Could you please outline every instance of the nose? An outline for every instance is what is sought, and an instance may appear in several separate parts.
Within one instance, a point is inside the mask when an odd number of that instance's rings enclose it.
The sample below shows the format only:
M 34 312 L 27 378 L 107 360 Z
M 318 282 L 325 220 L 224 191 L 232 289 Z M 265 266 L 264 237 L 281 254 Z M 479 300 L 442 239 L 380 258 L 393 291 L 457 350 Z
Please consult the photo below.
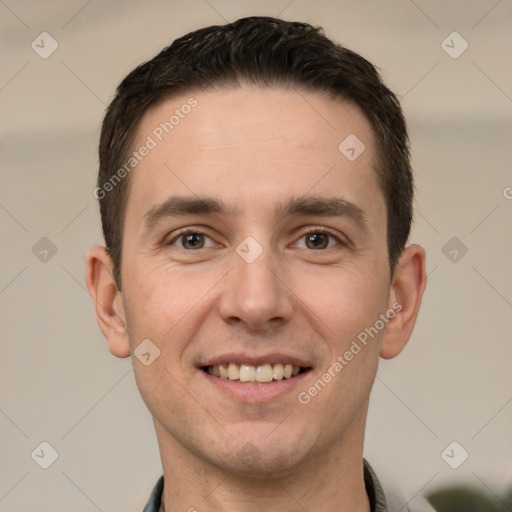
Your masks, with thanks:
M 225 322 L 232 324 L 240 324 L 251 330 L 271 330 L 290 320 L 293 311 L 294 297 L 291 287 L 290 279 L 287 275 L 282 265 L 278 265 L 269 250 L 265 249 L 254 261 L 250 262 L 237 254 L 234 255 L 234 267 L 224 281 L 224 287 L 219 306 L 220 315 Z

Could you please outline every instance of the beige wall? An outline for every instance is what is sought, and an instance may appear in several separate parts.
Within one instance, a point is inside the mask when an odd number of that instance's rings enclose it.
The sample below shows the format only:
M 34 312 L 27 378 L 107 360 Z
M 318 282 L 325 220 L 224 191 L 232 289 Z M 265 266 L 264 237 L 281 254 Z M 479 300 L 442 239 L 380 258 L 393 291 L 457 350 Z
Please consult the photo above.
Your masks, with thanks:
M 84 284 L 85 251 L 101 240 L 98 210 L 93 193 L 97 163 L 96 148 L 102 114 L 124 74 L 186 31 L 252 14 L 276 15 L 323 25 L 327 34 L 378 64 L 389 85 L 400 95 L 410 128 L 418 193 L 413 240 L 427 247 L 429 280 L 420 320 L 408 347 L 396 360 L 383 361 L 373 393 L 365 454 L 385 481 L 402 489 L 407 499 L 448 482 L 462 481 L 499 494 L 512 482 L 512 236 L 512 138 L 512 5 L 509 0 L 453 1 L 265 1 L 198 0 L 127 2 L 6 0 L 0 3 L 2 66 L 0 73 L 2 129 L 2 158 L 0 198 L 0 288 L 1 330 L 0 377 L 0 510 L 5 512 L 140 511 L 161 469 L 151 420 L 136 390 L 130 359 L 120 361 L 110 354 L 95 321 L 92 305 Z M 440 454 L 453 440 L 469 452 L 469 458 L 457 469 L 449 468 Z M 31 42 L 45 30 L 58 42 L 58 49 L 45 60 L 31 48 Z M 59 458 L 45 471 L 30 456 L 43 440 L 58 452 Z M 456 30 L 470 45 L 456 60 L 443 51 L 441 42 Z M 33 248 L 43 236 L 51 240 L 58 252 L 44 264 L 34 255 Z M 442 249 L 455 236 L 469 249 L 459 261 L 451 262 Z M 452 52 L 461 48 L 462 40 L 454 40 Z

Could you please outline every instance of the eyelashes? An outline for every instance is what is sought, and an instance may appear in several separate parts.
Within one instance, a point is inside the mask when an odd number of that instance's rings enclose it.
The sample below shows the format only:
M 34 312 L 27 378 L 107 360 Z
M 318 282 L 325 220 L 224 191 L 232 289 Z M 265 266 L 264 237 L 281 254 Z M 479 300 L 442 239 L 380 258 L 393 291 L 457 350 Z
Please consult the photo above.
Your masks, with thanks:
M 179 240 L 182 241 L 186 238 L 188 243 L 192 242 L 194 245 L 194 239 L 201 237 L 205 237 L 211 239 L 207 234 L 201 231 L 197 230 L 188 230 L 180 233 L 173 237 L 166 245 L 172 246 L 176 244 L 174 243 Z M 190 249 L 182 246 L 181 248 L 187 250 L 195 250 L 205 248 L 204 245 L 194 246 Z
M 169 240 L 164 244 L 167 246 L 176 246 L 176 242 L 180 243 L 177 247 L 180 249 L 191 252 L 214 247 L 216 244 L 208 234 L 199 229 L 192 229 L 188 228 L 177 233 Z M 334 246 L 338 246 L 342 247 L 346 245 L 341 238 L 325 228 L 315 227 L 301 233 L 296 241 L 293 245 L 296 246 L 299 241 L 305 240 L 305 244 L 303 248 L 318 251 L 330 249 Z M 208 239 L 211 243 L 208 245 L 205 239 Z M 330 243 L 334 240 L 334 244 Z
M 331 248 L 329 245 L 329 239 L 336 241 L 337 245 L 343 246 L 344 245 L 340 238 L 332 233 L 324 229 L 317 229 L 311 229 L 305 232 L 300 235 L 299 240 L 306 238 L 306 243 L 311 242 L 313 243 L 313 247 L 306 247 L 307 249 L 316 250 L 325 250 Z M 327 246 L 322 246 L 322 243 L 316 245 L 318 238 L 316 238 L 316 235 L 322 235 L 324 241 L 327 240 Z M 312 236 L 315 235 L 315 238 Z

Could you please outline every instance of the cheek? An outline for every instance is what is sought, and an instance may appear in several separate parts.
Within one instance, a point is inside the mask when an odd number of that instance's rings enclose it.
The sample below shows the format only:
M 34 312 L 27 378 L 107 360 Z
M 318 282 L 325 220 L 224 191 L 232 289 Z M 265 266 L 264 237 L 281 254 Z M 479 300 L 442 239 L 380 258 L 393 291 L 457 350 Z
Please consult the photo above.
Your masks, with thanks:
M 202 322 L 209 292 L 215 283 L 214 275 L 210 280 L 208 273 L 198 272 L 174 272 L 164 264 L 150 266 L 142 262 L 133 266 L 128 285 L 125 289 L 127 308 L 127 317 L 130 339 L 130 343 L 137 343 L 146 338 L 151 339 L 157 345 L 168 360 L 176 359 L 186 345 L 189 337 L 188 333 L 193 333 Z
M 164 401 L 167 408 L 172 404 L 173 410 L 178 410 L 184 401 L 183 390 L 187 376 L 183 374 L 180 360 L 198 320 L 197 310 L 193 307 L 199 298 L 197 288 L 187 280 L 170 273 L 158 272 L 158 268 L 146 269 L 140 265 L 132 267 L 135 271 L 130 274 L 130 284 L 125 288 L 128 335 L 133 354 L 141 342 L 148 339 L 156 346 L 157 355 L 147 367 L 142 360 L 137 358 L 137 351 L 133 356 L 134 373 L 140 393 L 149 410 L 153 412 L 158 411 Z
M 360 269 L 346 267 L 330 268 L 329 271 L 316 274 L 306 273 L 296 277 L 299 284 L 297 291 L 297 296 L 302 299 L 323 325 L 323 330 L 327 338 L 333 340 L 333 343 L 342 347 L 353 339 L 364 329 L 374 324 L 386 307 L 388 290 L 385 280 L 380 278 L 373 272 L 365 272 Z

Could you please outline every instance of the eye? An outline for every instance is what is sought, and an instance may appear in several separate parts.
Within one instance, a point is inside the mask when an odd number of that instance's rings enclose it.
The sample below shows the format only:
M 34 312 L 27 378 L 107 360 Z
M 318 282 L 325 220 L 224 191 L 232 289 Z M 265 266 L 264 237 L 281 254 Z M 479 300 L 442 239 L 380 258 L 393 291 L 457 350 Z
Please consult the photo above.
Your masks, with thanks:
M 192 231 L 184 231 L 178 234 L 171 239 L 166 245 L 176 245 L 180 248 L 187 250 L 191 250 L 198 249 L 207 248 L 205 240 L 212 240 L 206 234 L 199 231 Z M 209 247 L 213 247 L 213 240 L 212 243 Z
M 305 248 L 309 249 L 313 249 L 317 250 L 331 248 L 337 241 L 338 245 L 343 245 L 341 241 L 338 237 L 327 231 L 320 229 L 314 229 L 302 234 L 299 240 L 305 240 Z M 336 242 L 334 244 L 330 244 L 331 240 Z

